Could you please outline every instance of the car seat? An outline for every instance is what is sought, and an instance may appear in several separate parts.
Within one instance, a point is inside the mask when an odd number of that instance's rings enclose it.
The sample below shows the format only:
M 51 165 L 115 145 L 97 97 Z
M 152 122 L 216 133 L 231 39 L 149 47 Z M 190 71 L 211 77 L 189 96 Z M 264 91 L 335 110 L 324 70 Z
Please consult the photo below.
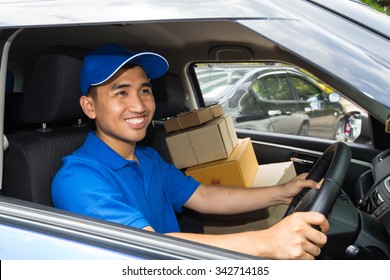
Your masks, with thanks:
M 20 115 L 20 107 L 24 92 L 8 92 L 5 94 L 4 117 L 4 133 L 7 134 L 28 129 L 33 129 L 35 125 L 24 121 Z
M 94 128 L 87 120 L 80 107 L 79 100 L 81 93 L 79 85 L 79 76 L 83 57 L 87 50 L 75 47 L 61 46 L 56 46 L 49 49 L 42 55 L 33 71 L 22 100 L 20 113 L 23 119 L 30 123 L 39 124 L 40 128 L 36 130 L 19 131 L 7 135 L 10 147 L 4 152 L 3 195 L 9 196 L 46 205 L 53 206 L 51 195 L 51 183 L 54 176 L 62 164 L 62 158 L 70 154 L 82 145 L 89 131 Z M 156 111 L 155 118 L 161 119 L 183 111 L 185 104 L 185 97 L 180 78 L 173 74 L 168 74 L 163 77 L 152 82 L 156 98 Z M 150 126 L 147 137 L 140 144 L 149 145 L 157 149 L 167 161 L 171 160 L 165 143 L 165 131 L 162 123 L 157 120 L 155 126 Z
M 84 54 L 86 50 L 77 48 L 56 46 L 47 50 L 40 58 L 32 73 L 21 101 L 20 112 L 22 119 L 29 123 L 37 124 L 39 128 L 35 130 L 28 130 L 7 134 L 9 146 L 4 153 L 3 189 L 4 195 L 52 206 L 51 193 L 51 181 L 55 174 L 62 164 L 61 160 L 63 156 L 68 155 L 82 144 L 88 132 L 91 128 L 82 122 L 84 116 L 78 102 L 81 93 L 78 80 Z

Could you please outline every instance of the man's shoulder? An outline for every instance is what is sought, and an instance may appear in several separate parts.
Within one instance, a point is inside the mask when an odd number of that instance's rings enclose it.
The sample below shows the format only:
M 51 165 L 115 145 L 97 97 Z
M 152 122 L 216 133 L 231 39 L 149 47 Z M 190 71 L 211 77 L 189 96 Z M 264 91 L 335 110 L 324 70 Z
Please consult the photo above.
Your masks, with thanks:
M 100 164 L 98 160 L 97 160 L 93 157 L 89 155 L 84 153 L 80 153 L 78 149 L 77 151 L 76 151 L 70 155 L 63 158 L 63 164 L 60 170 L 78 168 L 78 169 L 95 167 L 94 168 L 94 169 L 101 165 Z

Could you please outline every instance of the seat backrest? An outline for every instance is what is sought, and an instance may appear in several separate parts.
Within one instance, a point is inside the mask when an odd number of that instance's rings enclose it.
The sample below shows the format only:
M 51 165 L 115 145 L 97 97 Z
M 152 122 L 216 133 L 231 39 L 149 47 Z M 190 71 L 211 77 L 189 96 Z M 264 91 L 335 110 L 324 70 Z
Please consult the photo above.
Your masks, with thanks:
M 152 80 L 153 93 L 154 95 L 156 106 L 156 110 L 154 116 L 154 120 L 159 120 L 164 119 L 169 117 L 173 117 L 177 114 L 186 110 L 185 105 L 186 101 L 186 97 L 183 85 L 179 76 L 173 73 L 168 72 L 163 76 L 157 79 Z
M 20 108 L 24 92 L 7 92 L 5 95 L 4 119 L 4 134 L 7 134 L 23 130 L 29 128 L 33 129 L 34 125 L 25 121 L 20 114 Z
M 76 149 L 81 146 L 91 128 L 77 121 L 85 118 L 78 101 L 81 94 L 79 83 L 79 75 L 83 57 L 87 50 L 71 47 L 60 46 L 51 48 L 42 55 L 33 71 L 20 105 L 20 115 L 27 123 L 44 124 L 49 128 L 42 129 L 21 131 L 8 134 L 9 148 L 4 152 L 3 194 L 9 196 L 18 198 L 46 205 L 52 206 L 51 191 L 51 182 L 57 171 L 61 166 L 63 157 L 70 154 Z

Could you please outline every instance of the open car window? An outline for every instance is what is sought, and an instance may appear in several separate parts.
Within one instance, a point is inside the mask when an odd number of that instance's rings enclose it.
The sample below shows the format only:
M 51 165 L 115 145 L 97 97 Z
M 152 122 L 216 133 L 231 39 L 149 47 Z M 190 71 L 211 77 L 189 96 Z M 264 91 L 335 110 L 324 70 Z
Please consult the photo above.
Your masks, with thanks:
M 261 63 L 198 63 L 193 65 L 199 87 L 205 106 L 220 103 L 225 112 L 231 114 L 236 128 L 307 136 L 333 140 L 371 144 L 370 134 L 367 119 L 367 113 L 344 97 L 343 93 L 332 88 L 309 72 L 297 66 L 278 62 L 267 62 Z M 356 123 L 354 133 L 365 133 L 363 141 L 355 141 L 360 137 L 345 137 L 344 117 L 351 112 L 359 112 L 361 120 Z

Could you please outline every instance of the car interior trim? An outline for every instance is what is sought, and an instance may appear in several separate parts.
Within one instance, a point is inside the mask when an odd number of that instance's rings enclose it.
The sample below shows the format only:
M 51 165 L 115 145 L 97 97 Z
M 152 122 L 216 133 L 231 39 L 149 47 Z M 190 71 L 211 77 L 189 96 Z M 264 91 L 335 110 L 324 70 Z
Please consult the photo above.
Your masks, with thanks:
M 290 146 L 279 144 L 254 140 L 252 140 L 252 143 L 261 145 L 274 147 L 301 152 L 319 156 L 320 156 L 324 153 L 317 151 Z M 355 159 L 351 159 L 351 163 L 357 164 L 365 167 L 372 168 L 372 164 L 367 162 Z

